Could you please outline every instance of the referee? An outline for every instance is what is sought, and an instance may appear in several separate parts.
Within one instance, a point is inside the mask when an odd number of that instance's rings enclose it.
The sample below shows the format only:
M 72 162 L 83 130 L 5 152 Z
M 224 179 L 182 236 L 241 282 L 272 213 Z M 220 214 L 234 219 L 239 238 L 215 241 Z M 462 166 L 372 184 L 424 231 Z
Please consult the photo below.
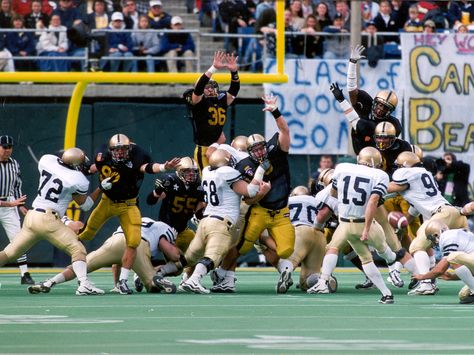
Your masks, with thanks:
M 2 135 L 0 138 L 0 223 L 3 227 L 10 241 L 19 233 L 21 228 L 18 207 L 24 216 L 28 210 L 24 205 L 26 198 L 22 193 L 21 189 L 22 185 L 20 167 L 17 161 L 11 157 L 13 150 L 14 141 L 12 137 L 7 135 Z M 35 284 L 28 270 L 26 253 L 17 260 L 21 274 L 21 284 Z

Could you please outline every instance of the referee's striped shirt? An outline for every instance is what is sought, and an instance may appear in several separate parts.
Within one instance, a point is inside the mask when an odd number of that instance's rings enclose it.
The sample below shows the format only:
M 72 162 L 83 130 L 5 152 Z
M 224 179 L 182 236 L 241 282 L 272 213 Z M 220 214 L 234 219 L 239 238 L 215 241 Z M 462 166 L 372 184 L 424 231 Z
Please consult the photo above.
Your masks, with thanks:
M 21 192 L 22 184 L 20 166 L 16 160 L 10 157 L 7 161 L 0 161 L 0 198 L 4 198 L 12 196 L 16 199 L 20 198 L 22 195 L 22 190 Z

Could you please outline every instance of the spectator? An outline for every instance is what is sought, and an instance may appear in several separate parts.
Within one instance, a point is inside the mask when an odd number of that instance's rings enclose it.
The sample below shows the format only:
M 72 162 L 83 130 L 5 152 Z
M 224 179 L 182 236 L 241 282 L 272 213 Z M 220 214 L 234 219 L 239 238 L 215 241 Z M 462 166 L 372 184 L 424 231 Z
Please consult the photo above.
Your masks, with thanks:
M 435 23 L 431 20 L 428 20 L 424 22 L 424 33 L 435 33 L 436 31 L 436 27 Z
M 255 19 L 252 14 L 249 10 L 244 1 L 240 0 L 225 0 L 220 3 L 218 7 L 220 16 L 222 20 L 227 26 L 227 33 L 233 34 L 237 33 L 239 28 L 246 28 L 251 25 L 255 23 Z M 233 48 L 226 48 L 230 53 L 238 48 L 238 42 L 237 38 L 234 38 L 230 40 Z M 226 42 L 226 47 L 228 46 Z
M 151 58 L 151 57 L 156 55 L 159 51 L 160 47 L 160 42 L 157 33 L 151 32 L 132 32 L 133 50 L 134 56 L 143 57 L 147 57 L 146 62 L 147 72 L 151 73 L 155 72 L 155 60 Z M 139 30 L 147 30 L 150 28 L 149 19 L 147 15 L 141 15 L 139 18 Z
M 469 31 L 467 26 L 465 25 L 460 24 L 462 25 L 458 26 L 457 31 L 456 29 L 456 33 L 468 33 Z
M 275 57 L 276 49 L 276 39 L 275 35 L 276 31 L 276 14 L 274 22 L 270 23 L 266 26 L 260 28 L 260 30 L 265 36 L 266 45 L 267 51 L 269 56 Z M 285 34 L 285 54 L 286 58 L 296 57 L 294 50 L 296 37 L 291 34 Z M 292 16 L 290 10 L 285 10 L 284 15 L 285 32 L 295 32 L 295 29 L 292 27 L 291 22 Z M 265 11 L 262 15 L 265 15 Z
M 126 28 L 127 29 L 138 29 L 139 27 L 139 20 L 140 14 L 137 10 L 137 5 L 136 0 L 125 0 L 122 12 L 124 16 L 124 20 Z M 149 24 L 149 19 L 148 22 Z
M 43 29 L 49 27 L 50 18 L 47 13 L 43 11 L 43 6 L 41 0 L 33 0 L 31 3 L 31 11 L 25 18 L 25 27 L 32 29 Z M 39 38 L 40 33 L 38 33 Z
M 328 155 L 322 155 L 320 158 L 319 165 L 318 169 L 313 173 L 312 174 L 309 180 L 308 185 L 311 194 L 314 195 L 319 191 L 318 188 L 317 183 L 319 175 L 323 170 L 331 168 L 334 168 L 334 162 L 332 156 Z
M 53 11 L 52 15 L 59 15 L 61 21 L 61 25 L 67 28 L 72 28 L 74 25 L 82 22 L 82 17 L 81 13 L 77 8 L 73 7 L 73 3 L 72 0 L 59 0 L 59 6 Z
M 380 10 L 378 15 L 374 18 L 374 22 L 377 28 L 377 32 L 398 32 L 397 21 L 396 15 L 392 14 L 392 9 L 389 0 L 381 0 L 380 3 Z M 385 43 L 390 42 L 399 42 L 398 36 L 384 36 L 383 40 Z
M 336 8 L 335 2 L 332 0 L 313 0 L 313 3 L 316 9 L 320 3 L 324 3 L 328 9 L 328 13 L 327 15 L 331 22 L 332 24 L 332 20 L 337 13 Z
M 329 15 L 329 9 L 328 5 L 324 2 L 320 2 L 316 7 L 315 11 L 315 15 L 317 20 L 319 24 L 319 28 L 323 29 L 327 26 L 331 26 L 332 22 Z
M 342 27 L 348 32 L 350 32 L 350 11 L 349 6 L 347 2 L 347 0 L 336 0 L 336 14 L 340 14 L 342 17 L 343 22 Z
M 0 7 L 0 28 L 12 28 L 12 19 L 15 14 L 13 10 L 12 9 L 12 4 L 11 0 L 1 0 Z
M 321 36 L 317 35 L 316 32 L 321 32 L 320 24 L 319 23 L 314 15 L 308 15 L 306 18 L 305 23 L 301 31 L 307 35 L 303 36 L 298 36 L 297 40 L 298 44 L 297 46 L 298 48 L 297 53 L 305 55 L 306 58 L 321 58 L 323 49 L 322 46 L 322 40 Z
M 302 16 L 305 20 L 309 15 L 313 15 L 314 11 L 313 3 L 312 0 L 302 0 Z
M 6 36 L 4 33 L 0 33 L 0 72 L 14 72 L 15 70 L 14 63 L 13 61 L 11 52 L 7 49 L 6 44 Z
M 139 14 L 147 14 L 149 10 L 150 6 L 150 1 L 148 0 L 136 0 L 136 7 Z
M 36 52 L 36 41 L 33 32 L 9 32 L 6 37 L 7 43 L 7 47 L 13 56 L 25 57 L 30 56 L 34 56 Z M 33 62 L 29 60 L 15 60 L 14 62 L 16 70 L 21 71 L 30 71 L 35 69 Z M 17 15 L 13 16 L 13 28 L 19 30 L 25 28 L 23 16 Z
M 291 0 L 290 4 L 289 9 L 291 13 L 291 19 L 290 23 L 293 28 L 297 31 L 299 31 L 303 26 L 305 22 L 305 18 L 303 18 L 302 1 L 300 0 Z
M 385 58 L 384 49 L 384 44 L 378 44 L 376 35 L 377 31 L 377 27 L 373 21 L 368 23 L 363 31 L 364 35 L 362 37 L 361 43 L 366 49 L 366 54 L 369 67 L 375 68 L 378 64 L 378 60 Z
M 448 10 L 447 17 L 451 24 L 455 29 L 462 24 L 468 26 L 474 22 L 474 6 L 471 1 L 465 0 L 459 1 L 451 1 Z
M 421 21 L 419 19 L 419 14 L 417 5 L 412 5 L 409 9 L 409 18 L 407 21 L 404 25 L 404 30 L 407 32 L 423 32 L 423 25 Z
M 363 21 L 363 25 L 367 26 L 368 23 L 373 21 L 374 18 L 378 15 L 379 11 L 379 5 L 378 3 L 371 0 L 363 0 L 361 3 L 361 12 Z
M 350 40 L 349 36 L 345 35 L 341 35 L 339 36 L 330 36 L 325 38 L 324 45 L 324 52 L 323 59 L 341 59 L 346 58 L 350 56 Z M 342 14 L 337 14 L 334 19 L 332 25 L 324 27 L 322 32 L 335 33 L 348 33 L 348 30 L 344 26 L 344 19 Z
M 110 15 L 106 11 L 106 4 L 104 0 L 94 0 L 93 5 L 93 13 L 88 14 L 84 22 L 90 29 L 104 29 L 110 26 Z
M 148 13 L 150 20 L 150 27 L 154 29 L 167 29 L 171 28 L 171 15 L 163 11 L 163 6 L 161 0 L 152 0 L 149 2 L 150 6 L 150 10 Z
M 36 47 L 38 55 L 46 57 L 58 57 L 67 56 L 68 42 L 66 31 L 66 27 L 61 25 L 61 17 L 57 14 L 53 14 L 48 29 L 57 31 L 53 32 L 42 32 Z M 39 67 L 40 71 L 69 71 L 70 66 L 68 61 L 64 59 L 56 60 L 49 60 L 43 59 L 39 61 Z
M 436 161 L 438 170 L 435 176 L 439 187 L 439 189 L 448 202 L 455 206 L 462 207 L 467 203 L 470 202 L 468 190 L 468 182 L 470 171 L 470 166 L 462 161 L 458 161 L 453 153 L 444 153 L 443 158 Z
M 178 72 L 178 61 L 174 58 L 180 57 L 184 57 L 186 58 L 193 57 L 195 52 L 195 46 L 192 37 L 189 33 L 165 33 L 162 39 L 161 50 L 165 57 L 172 58 L 166 61 L 169 72 Z M 171 25 L 173 30 L 180 31 L 184 29 L 181 17 L 177 16 L 172 16 Z M 185 72 L 193 72 L 194 64 L 194 62 L 190 60 L 184 61 Z
M 449 20 L 448 22 L 446 11 L 447 12 L 446 8 L 443 3 L 439 3 L 435 8 L 427 12 L 424 17 L 423 21 L 431 20 L 434 22 L 437 29 L 448 29 L 450 26 Z
M 122 58 L 130 58 L 134 57 L 132 52 L 133 44 L 130 33 L 121 32 L 125 27 L 123 14 L 120 12 L 114 12 L 111 17 L 111 23 L 110 28 L 116 31 L 112 32 L 108 32 L 109 55 L 113 57 Z M 123 72 L 137 72 L 137 65 L 136 60 L 110 60 L 110 69 L 113 73 L 119 71 L 120 63 L 123 62 Z
M 404 25 L 408 18 L 408 15 L 410 6 L 409 2 L 400 0 L 391 0 L 392 12 L 393 15 L 396 19 L 396 25 L 398 30 L 402 29 Z
M 262 0 L 256 7 L 255 18 L 257 21 L 265 9 L 273 9 L 274 7 L 274 0 Z

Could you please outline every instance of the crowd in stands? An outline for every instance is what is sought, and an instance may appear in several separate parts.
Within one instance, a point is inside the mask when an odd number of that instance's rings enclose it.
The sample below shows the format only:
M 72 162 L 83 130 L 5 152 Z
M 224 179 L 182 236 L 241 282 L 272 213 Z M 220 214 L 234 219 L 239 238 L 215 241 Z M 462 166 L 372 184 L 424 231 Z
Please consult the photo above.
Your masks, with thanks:
M 180 14 L 171 14 L 166 11 L 166 4 L 159 0 L 59 0 L 55 1 L 39 0 L 0 0 L 0 28 L 18 30 L 0 32 L 0 71 L 25 70 L 62 71 L 87 69 L 86 61 L 80 59 L 93 52 L 101 53 L 98 57 L 107 57 L 98 63 L 98 69 L 104 70 L 143 71 L 195 71 L 195 46 L 192 35 L 187 31 Z M 474 3 L 467 0 L 447 1 L 360 0 L 363 30 L 363 43 L 369 50 L 368 56 L 374 64 L 379 58 L 400 58 L 398 32 L 428 32 L 445 31 L 468 32 L 474 29 Z M 349 0 L 286 0 L 285 18 L 286 42 L 286 53 L 288 57 L 337 59 L 348 58 L 351 9 Z M 246 63 L 259 63 L 263 52 L 270 56 L 275 54 L 276 11 L 274 0 L 186 0 L 187 11 L 196 13 L 203 26 L 213 26 L 213 32 L 222 32 L 232 34 L 260 34 L 265 38 L 245 38 L 241 41 L 233 37 L 226 42 L 227 50 L 239 53 L 244 70 Z M 105 29 L 114 31 L 106 31 L 104 42 L 96 41 L 90 48 L 90 34 Z M 162 33 L 152 32 L 130 32 L 134 30 L 174 30 L 179 32 Z M 167 60 L 156 60 L 152 57 L 161 57 Z M 37 29 L 29 32 L 20 29 Z M 247 69 L 258 70 L 256 66 Z M 176 57 L 184 57 L 181 62 Z M 67 58 L 73 56 L 75 61 Z

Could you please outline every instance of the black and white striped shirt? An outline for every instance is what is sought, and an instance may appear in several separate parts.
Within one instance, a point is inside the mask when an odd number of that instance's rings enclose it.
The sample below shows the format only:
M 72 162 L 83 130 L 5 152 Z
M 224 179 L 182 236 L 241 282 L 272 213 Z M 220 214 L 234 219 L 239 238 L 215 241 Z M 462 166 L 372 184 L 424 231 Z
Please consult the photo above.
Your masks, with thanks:
M 4 198 L 12 196 L 16 199 L 20 198 L 22 195 L 22 184 L 20 167 L 18 162 L 14 159 L 10 157 L 7 161 L 0 161 L 0 198 Z

